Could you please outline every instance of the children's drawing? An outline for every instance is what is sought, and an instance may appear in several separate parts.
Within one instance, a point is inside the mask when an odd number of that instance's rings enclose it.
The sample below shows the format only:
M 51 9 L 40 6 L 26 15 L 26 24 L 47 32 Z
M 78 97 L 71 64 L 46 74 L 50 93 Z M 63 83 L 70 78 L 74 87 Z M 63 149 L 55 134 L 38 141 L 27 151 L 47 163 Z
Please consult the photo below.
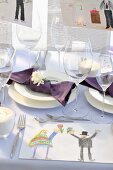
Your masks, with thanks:
M 52 132 L 48 138 L 47 133 L 49 131 L 45 130 L 42 130 L 30 140 L 29 145 L 30 147 L 34 147 L 34 149 L 33 156 L 31 157 L 35 158 L 36 157 L 36 153 L 38 145 L 47 145 L 47 149 L 45 159 L 48 159 L 48 156 L 50 147 L 52 147 L 52 141 L 55 136 L 60 132 L 63 133 L 63 125 L 59 124 L 61 125 L 57 125 L 57 129 L 56 127 L 53 132 Z
M 111 128 L 111 124 L 103 124 L 81 123 L 63 123 L 65 124 L 47 123 L 43 124 L 43 128 L 38 123 L 33 121 L 33 122 L 32 126 L 26 126 L 26 127 L 20 151 L 19 158 L 24 159 L 37 159 L 50 160 L 75 161 L 89 162 L 108 163 L 113 163 L 113 132 Z
M 101 131 L 99 130 L 95 130 L 94 134 L 90 136 L 88 136 L 88 132 L 86 131 L 82 131 L 81 135 L 80 133 L 81 136 L 80 137 L 74 134 L 74 132 L 73 128 L 69 127 L 67 130 L 67 134 L 68 133 L 74 137 L 78 139 L 79 143 L 80 151 L 80 159 L 78 160 L 83 161 L 84 161 L 84 148 L 87 148 L 88 150 L 88 157 L 90 161 L 94 161 L 95 159 L 92 158 L 91 150 L 92 146 L 92 140 L 95 136 L 96 138 L 96 135 Z

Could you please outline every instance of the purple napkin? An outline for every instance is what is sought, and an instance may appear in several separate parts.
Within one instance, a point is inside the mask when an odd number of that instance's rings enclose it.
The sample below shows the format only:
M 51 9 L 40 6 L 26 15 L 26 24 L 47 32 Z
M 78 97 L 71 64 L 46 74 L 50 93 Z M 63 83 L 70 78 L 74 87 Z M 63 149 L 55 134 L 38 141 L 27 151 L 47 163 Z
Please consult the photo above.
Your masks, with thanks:
M 98 83 L 96 79 L 97 78 L 91 77 L 90 78 L 86 78 L 81 84 L 91 88 L 93 88 L 101 92 L 102 92 L 102 89 Z M 111 87 L 107 87 L 109 88 L 106 90 L 106 95 L 111 95 L 109 96 L 113 97 L 113 82 L 110 86 Z
M 32 80 L 31 82 L 31 77 L 33 70 L 33 68 L 30 69 L 25 70 L 18 72 L 12 73 L 12 74 L 10 79 L 18 83 L 22 84 L 27 85 L 27 87 L 34 91 L 43 93 L 50 94 L 52 96 L 64 106 L 65 106 L 68 101 L 69 98 L 72 90 L 73 89 L 75 88 L 75 84 L 73 82 L 65 81 L 60 83 L 52 84 L 51 83 L 51 82 L 46 80 L 44 83 L 45 84 L 40 84 L 38 87 L 37 84 L 33 84 Z

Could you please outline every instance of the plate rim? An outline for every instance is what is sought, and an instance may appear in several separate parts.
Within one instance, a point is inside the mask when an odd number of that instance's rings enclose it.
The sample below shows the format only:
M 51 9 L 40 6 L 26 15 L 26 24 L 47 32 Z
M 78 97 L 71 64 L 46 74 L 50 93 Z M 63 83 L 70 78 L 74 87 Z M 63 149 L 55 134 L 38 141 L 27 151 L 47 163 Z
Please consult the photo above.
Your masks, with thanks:
M 31 108 L 44 109 L 55 108 L 61 106 L 61 105 L 57 100 L 50 102 L 52 101 L 39 101 L 27 98 L 18 93 L 15 89 L 13 84 L 9 86 L 8 93 L 11 98 L 17 103 L 21 105 L 26 106 Z M 71 103 L 75 98 L 74 93 L 74 91 L 70 97 L 69 102 L 66 104 Z M 32 101 L 37 102 L 36 105 L 33 105 L 31 102 Z M 29 101 L 30 103 L 30 105 L 27 103 L 25 102 Z M 18 98 L 21 98 L 21 100 L 19 99 L 18 101 Z M 46 105 L 43 104 L 46 103 Z M 49 107 L 48 105 L 49 103 Z
M 99 92 L 98 90 L 92 88 L 88 88 L 90 95 L 100 102 L 102 103 L 103 101 L 99 98 L 95 96 L 91 93 L 91 91 L 95 91 L 97 93 L 102 97 L 102 96 Z M 106 105 L 113 106 L 113 103 L 109 102 L 108 101 L 107 103 L 108 99 L 113 100 L 113 98 L 110 96 L 106 95 L 105 97 L 105 101 L 104 102 Z M 112 100 L 112 102 L 113 102 L 113 101 Z
M 88 88 L 85 92 L 85 96 L 89 104 L 93 106 L 93 107 L 102 111 L 102 102 L 100 102 L 95 98 L 91 95 L 90 94 L 88 90 Z M 111 105 L 109 105 L 105 104 L 104 106 L 104 110 L 105 112 L 113 114 L 113 106 Z

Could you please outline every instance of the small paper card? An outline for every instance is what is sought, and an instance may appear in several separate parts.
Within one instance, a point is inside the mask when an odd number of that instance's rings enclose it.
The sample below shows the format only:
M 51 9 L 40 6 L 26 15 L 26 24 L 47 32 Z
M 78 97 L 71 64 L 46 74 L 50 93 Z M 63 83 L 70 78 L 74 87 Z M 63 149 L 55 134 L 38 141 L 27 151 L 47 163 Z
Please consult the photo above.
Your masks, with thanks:
M 56 124 L 57 123 L 52 123 L 44 124 L 40 126 L 39 123 L 34 120 L 30 121 L 29 121 L 25 130 L 25 131 L 21 148 L 19 158 L 24 159 L 34 159 L 55 160 L 75 161 L 90 162 L 109 163 L 113 163 L 113 132 L 112 125 L 110 124 L 100 124 L 72 123 L 63 123 L 65 124 L 60 123 Z
M 113 20 L 112 16 L 113 6 L 113 1 L 111 0 L 110 1 L 106 0 L 70 0 L 60 0 L 61 4 L 61 8 L 63 16 L 64 22 L 66 25 L 76 27 L 93 28 L 103 30 L 113 30 Z
M 32 12 L 33 0 L 0 0 L 0 20 L 5 21 L 13 22 L 14 23 L 27 26 L 32 27 Z

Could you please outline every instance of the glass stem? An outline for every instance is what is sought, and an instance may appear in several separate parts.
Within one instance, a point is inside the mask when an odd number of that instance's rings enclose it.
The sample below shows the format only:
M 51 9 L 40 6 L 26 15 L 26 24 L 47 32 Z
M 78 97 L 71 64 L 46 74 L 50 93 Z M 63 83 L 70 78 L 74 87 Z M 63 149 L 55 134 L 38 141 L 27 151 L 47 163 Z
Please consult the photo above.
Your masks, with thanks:
M 59 69 L 61 69 L 61 62 L 60 59 L 61 61 L 60 56 L 60 51 L 58 51 L 58 59 L 59 65 Z
M 105 91 L 103 91 L 103 97 L 102 108 L 102 112 L 101 117 L 105 116 L 104 115 L 104 110 L 105 98 Z
M 76 106 L 74 109 L 74 111 L 77 111 L 78 109 L 78 101 L 79 89 L 77 84 L 76 87 L 76 99 L 75 100 L 76 104 L 75 102 Z
M 28 68 L 32 67 L 31 66 L 31 59 L 30 61 L 31 57 L 30 59 L 31 55 L 30 57 L 31 53 L 31 52 L 30 48 L 26 49 L 28 50 Z
M 6 87 L 2 86 L 1 91 L 1 106 L 4 106 L 5 102 L 5 88 Z

